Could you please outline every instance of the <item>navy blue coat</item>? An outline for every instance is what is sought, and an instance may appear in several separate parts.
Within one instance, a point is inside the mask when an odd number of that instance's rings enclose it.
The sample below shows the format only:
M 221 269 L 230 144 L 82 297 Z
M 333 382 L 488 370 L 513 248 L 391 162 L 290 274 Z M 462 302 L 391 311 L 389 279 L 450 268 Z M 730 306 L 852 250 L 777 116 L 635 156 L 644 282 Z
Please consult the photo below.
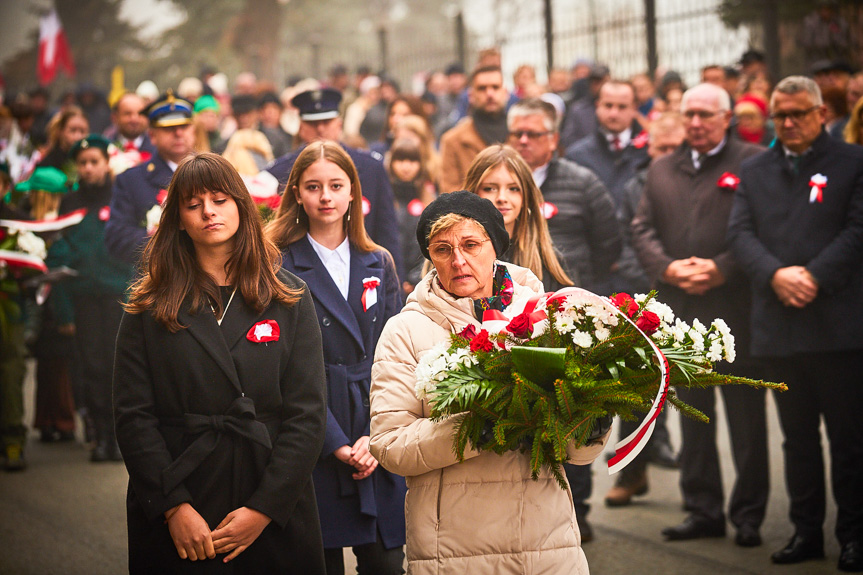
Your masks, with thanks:
M 863 148 L 834 140 L 823 130 L 809 152 L 801 157 L 798 176 L 794 174 L 781 146 L 776 146 L 743 162 L 730 219 L 728 237 L 735 257 L 751 280 L 753 299 L 752 326 L 752 352 L 758 356 L 770 356 L 863 349 Z M 769 284 L 777 269 L 793 265 L 805 266 L 819 284 L 818 296 L 802 309 L 784 306 Z M 810 178 L 819 173 L 827 177 L 822 202 L 810 202 Z
M 363 197 L 368 201 L 368 212 L 364 218 L 364 225 L 369 235 L 374 242 L 388 250 L 393 257 L 399 277 L 405 277 L 402 267 L 400 242 L 394 204 L 394 199 L 390 181 L 382 162 L 380 154 L 360 150 L 342 145 L 357 168 Z M 278 179 L 280 191 L 285 188 L 295 161 L 303 148 L 276 160 L 266 170 Z
M 369 391 L 374 351 L 385 322 L 401 310 L 399 283 L 392 264 L 384 252 L 363 253 L 351 247 L 348 299 L 346 301 L 308 240 L 305 236 L 283 251 L 283 267 L 305 281 L 310 288 L 323 338 L 324 358 L 327 373 L 328 405 L 326 434 L 320 458 L 313 474 L 325 549 L 375 543 L 378 529 L 386 549 L 405 544 L 404 500 L 406 492 L 405 480 L 379 466 L 369 477 L 359 481 L 352 479 L 354 468 L 338 460 L 332 452 L 343 445 L 352 445 L 361 437 L 370 433 Z M 377 303 L 364 312 L 362 307 L 363 279 L 373 276 L 380 279 Z
M 146 231 L 146 214 L 156 203 L 156 198 L 160 190 L 167 188 L 173 176 L 173 171 L 161 157 L 154 155 L 151 160 L 125 171 L 115 179 L 110 208 L 110 217 L 105 229 L 105 242 L 109 253 L 116 258 L 129 263 L 137 263 L 148 239 Z

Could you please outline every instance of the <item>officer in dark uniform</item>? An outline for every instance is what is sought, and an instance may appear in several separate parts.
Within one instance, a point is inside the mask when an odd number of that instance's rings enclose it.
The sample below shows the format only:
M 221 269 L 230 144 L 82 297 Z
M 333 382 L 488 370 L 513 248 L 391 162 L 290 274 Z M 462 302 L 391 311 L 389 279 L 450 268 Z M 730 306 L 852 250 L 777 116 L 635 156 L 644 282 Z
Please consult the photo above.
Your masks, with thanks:
M 175 96 L 169 91 L 144 110 L 149 120 L 148 135 L 157 151 L 150 160 L 120 174 L 115 180 L 110 209 L 110 217 L 105 230 L 105 239 L 109 254 L 121 260 L 132 263 L 137 262 L 149 235 L 153 232 L 152 224 L 148 226 L 148 213 L 157 203 L 157 197 L 161 190 L 166 190 L 178 164 L 184 157 L 193 151 L 194 131 L 192 124 L 192 104 Z M 156 214 L 151 214 L 152 221 Z
M 404 277 L 392 189 L 380 154 L 352 148 L 341 144 L 357 168 L 363 196 L 363 208 L 365 228 L 374 242 L 388 250 L 394 259 L 399 277 Z M 277 159 L 266 169 L 279 180 L 280 189 L 284 189 L 295 161 L 304 146 L 317 140 L 331 140 L 339 142 L 342 136 L 342 121 L 339 115 L 339 107 L 342 97 L 339 91 L 329 88 L 301 92 L 290 101 L 299 111 L 301 123 L 297 135 L 303 146 L 294 152 Z

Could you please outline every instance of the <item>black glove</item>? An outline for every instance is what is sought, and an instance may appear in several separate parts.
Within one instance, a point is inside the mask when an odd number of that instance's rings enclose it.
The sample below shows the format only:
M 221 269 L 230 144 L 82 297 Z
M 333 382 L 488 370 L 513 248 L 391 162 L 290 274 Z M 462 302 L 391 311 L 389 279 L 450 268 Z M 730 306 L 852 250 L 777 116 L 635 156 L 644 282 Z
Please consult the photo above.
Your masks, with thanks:
M 602 439 L 611 427 L 613 419 L 609 414 L 596 419 L 593 431 L 588 438 L 585 445 L 592 445 L 600 443 Z

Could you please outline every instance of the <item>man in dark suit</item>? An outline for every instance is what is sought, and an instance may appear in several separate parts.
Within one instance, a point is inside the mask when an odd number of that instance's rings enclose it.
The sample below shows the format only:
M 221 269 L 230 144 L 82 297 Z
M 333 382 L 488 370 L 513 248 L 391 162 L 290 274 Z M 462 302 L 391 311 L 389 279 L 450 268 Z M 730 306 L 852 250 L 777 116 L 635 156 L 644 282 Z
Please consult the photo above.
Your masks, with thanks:
M 734 365 L 718 364 L 715 371 L 757 378 L 760 373 L 748 355 L 750 294 L 747 280 L 731 255 L 725 236 L 741 162 L 763 150 L 727 135 L 732 113 L 728 93 L 713 84 L 701 84 L 685 92 L 682 103 L 686 142 L 674 152 L 655 161 L 649 168 L 644 192 L 632 223 L 632 243 L 641 264 L 658 289 L 660 300 L 669 305 L 678 317 L 691 324 L 696 318 L 706 323 L 722 317 L 731 328 L 739 347 Z M 667 540 L 684 540 L 705 537 L 725 537 L 726 525 L 723 488 L 716 444 L 715 389 L 677 389 L 680 398 L 711 418 L 708 424 L 683 417 L 681 422 L 680 483 L 685 507 L 691 514 L 680 524 L 661 531 Z M 769 490 L 764 390 L 738 386 L 722 386 L 722 390 L 737 476 L 729 503 L 729 518 L 737 530 L 735 543 L 741 546 L 761 545 L 759 529 L 764 517 Z
M 356 166 L 362 188 L 364 221 L 365 227 L 372 240 L 389 251 L 395 261 L 399 276 L 405 276 L 401 266 L 401 255 L 392 188 L 380 154 L 356 149 L 342 145 Z M 299 109 L 301 122 L 297 136 L 305 145 L 318 140 L 342 141 L 342 120 L 338 113 L 342 95 L 335 89 L 324 88 L 300 93 L 292 99 L 292 105 Z M 278 179 L 280 190 L 284 190 L 292 168 L 302 148 L 275 160 L 266 170 Z
M 730 245 L 752 284 L 752 353 L 765 358 L 771 379 L 787 383 L 788 391 L 774 395 L 784 436 L 785 474 L 795 532 L 787 546 L 772 555 L 773 563 L 787 564 L 823 557 L 823 524 L 825 517 L 825 474 L 819 425 L 823 416 L 829 436 L 833 493 L 838 509 L 835 532 L 841 546 L 840 571 L 863 572 L 863 388 L 860 371 L 863 360 L 863 148 L 833 140 L 823 129 L 825 111 L 818 86 L 809 78 L 793 76 L 780 81 L 771 97 L 771 109 L 779 144 L 743 164 L 729 227 Z
M 149 121 L 149 136 L 157 152 L 150 160 L 120 174 L 115 180 L 110 209 L 110 216 L 105 231 L 105 240 L 109 253 L 116 258 L 131 263 L 136 263 L 147 240 L 153 229 L 147 223 L 147 214 L 157 203 L 157 197 L 161 190 L 166 190 L 178 164 L 184 157 L 193 151 L 194 131 L 191 118 L 193 108 L 189 102 L 175 97 L 171 92 L 151 104 L 146 110 Z

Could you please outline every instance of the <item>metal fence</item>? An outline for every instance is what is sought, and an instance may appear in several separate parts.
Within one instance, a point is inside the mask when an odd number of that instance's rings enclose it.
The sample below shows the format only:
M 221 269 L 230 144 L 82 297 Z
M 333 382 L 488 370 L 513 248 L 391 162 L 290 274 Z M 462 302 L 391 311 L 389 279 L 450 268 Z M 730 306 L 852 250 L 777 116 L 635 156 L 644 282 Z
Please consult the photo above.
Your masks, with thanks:
M 334 64 L 340 63 L 352 68 L 362 64 L 378 70 L 385 61 L 388 72 L 407 89 L 416 73 L 442 68 L 459 58 L 459 32 L 454 18 L 440 18 L 423 22 L 404 22 L 387 26 L 383 40 L 378 29 L 365 38 L 360 35 L 342 39 L 329 39 L 319 46 L 300 45 L 293 48 L 284 63 L 286 76 L 299 73 L 321 76 Z M 645 12 L 644 0 L 551 0 L 553 27 L 553 60 L 556 67 L 568 68 L 576 58 L 585 57 L 604 63 L 610 67 L 614 76 L 625 77 L 648 70 Z M 659 68 L 676 70 L 689 85 L 697 81 L 701 67 L 710 64 L 730 65 L 737 61 L 753 39 L 747 26 L 729 30 L 718 17 L 719 0 L 662 0 L 656 2 L 657 53 Z M 478 49 L 500 46 L 505 75 L 508 79 L 520 64 L 531 64 L 536 68 L 539 80 L 544 81 L 547 67 L 544 1 L 538 0 L 463 0 L 460 5 L 465 23 L 463 36 L 465 67 L 469 70 L 475 62 Z

